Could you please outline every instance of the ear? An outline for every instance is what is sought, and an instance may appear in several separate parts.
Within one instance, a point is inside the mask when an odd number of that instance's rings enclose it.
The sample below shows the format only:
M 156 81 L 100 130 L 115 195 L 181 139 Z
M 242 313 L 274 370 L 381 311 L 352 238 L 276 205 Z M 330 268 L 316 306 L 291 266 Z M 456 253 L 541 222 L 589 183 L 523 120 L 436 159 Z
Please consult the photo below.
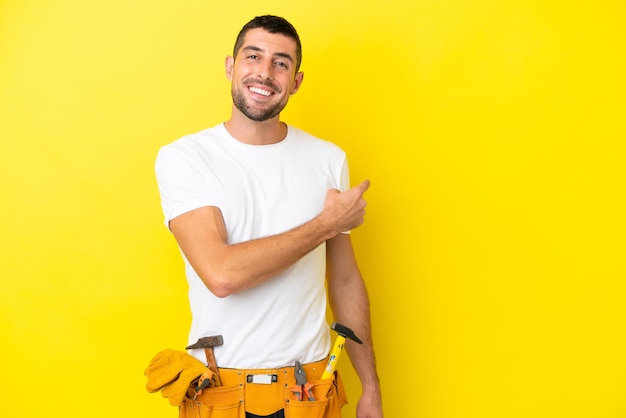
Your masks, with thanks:
M 234 64 L 234 58 L 230 56 L 227 56 L 225 62 L 225 68 L 226 76 L 229 81 L 232 81 Z
M 294 95 L 299 89 L 303 81 L 304 75 L 304 73 L 303 72 L 299 72 L 295 75 L 293 87 L 292 88 L 291 95 Z

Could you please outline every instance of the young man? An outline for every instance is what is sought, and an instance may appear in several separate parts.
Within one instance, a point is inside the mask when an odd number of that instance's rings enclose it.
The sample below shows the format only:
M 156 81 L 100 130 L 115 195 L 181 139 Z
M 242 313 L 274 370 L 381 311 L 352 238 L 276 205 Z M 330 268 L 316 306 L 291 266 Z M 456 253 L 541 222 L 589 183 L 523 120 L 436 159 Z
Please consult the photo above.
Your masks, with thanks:
M 166 223 L 179 245 L 185 262 L 192 319 L 189 341 L 191 345 L 203 336 L 222 335 L 224 343 L 214 349 L 219 367 L 226 369 L 264 370 L 291 367 L 298 361 L 305 365 L 325 361 L 330 349 L 331 337 L 326 320 L 326 278 L 331 307 L 336 321 L 349 327 L 363 342 L 362 346 L 348 340 L 346 348 L 361 381 L 363 391 L 357 407 L 357 417 L 382 418 L 381 397 L 371 338 L 368 296 L 354 256 L 349 231 L 363 223 L 366 203 L 362 196 L 369 186 L 368 180 L 350 189 L 345 153 L 336 146 L 281 122 L 280 113 L 303 83 L 301 44 L 297 32 L 289 22 L 277 16 L 260 16 L 245 24 L 237 38 L 233 56 L 226 58 L 226 76 L 232 82 L 233 114 L 225 123 L 183 138 L 162 148 L 157 156 L 156 171 Z M 268 410 L 249 405 L 246 391 L 246 410 L 249 416 Z M 322 370 L 318 367 L 306 377 L 310 381 L 320 378 Z M 204 362 L 204 351 L 192 350 L 192 355 Z M 275 417 L 283 416 L 282 404 L 271 411 Z M 276 389 L 264 389 L 285 392 L 275 384 Z

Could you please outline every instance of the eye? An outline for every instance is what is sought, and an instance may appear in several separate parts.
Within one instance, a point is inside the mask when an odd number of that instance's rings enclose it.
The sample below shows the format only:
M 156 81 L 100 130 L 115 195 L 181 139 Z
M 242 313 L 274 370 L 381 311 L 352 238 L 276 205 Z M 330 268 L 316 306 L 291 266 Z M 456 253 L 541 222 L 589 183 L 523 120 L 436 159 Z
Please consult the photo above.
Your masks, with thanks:
M 288 69 L 289 67 L 287 63 L 281 61 L 277 61 L 276 63 L 275 61 L 275 65 L 282 68 L 283 69 Z

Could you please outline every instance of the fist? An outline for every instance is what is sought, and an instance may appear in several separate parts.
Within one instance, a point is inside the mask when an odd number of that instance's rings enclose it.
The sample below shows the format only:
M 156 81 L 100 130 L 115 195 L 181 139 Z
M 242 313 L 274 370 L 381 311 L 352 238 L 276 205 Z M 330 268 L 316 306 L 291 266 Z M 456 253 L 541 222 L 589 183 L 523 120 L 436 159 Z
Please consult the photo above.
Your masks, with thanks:
M 338 233 L 348 231 L 359 226 L 364 222 L 365 210 L 367 203 L 363 196 L 370 186 L 370 181 L 366 180 L 358 185 L 344 192 L 334 189 L 327 190 L 324 206 L 324 212 L 330 220 L 334 229 Z

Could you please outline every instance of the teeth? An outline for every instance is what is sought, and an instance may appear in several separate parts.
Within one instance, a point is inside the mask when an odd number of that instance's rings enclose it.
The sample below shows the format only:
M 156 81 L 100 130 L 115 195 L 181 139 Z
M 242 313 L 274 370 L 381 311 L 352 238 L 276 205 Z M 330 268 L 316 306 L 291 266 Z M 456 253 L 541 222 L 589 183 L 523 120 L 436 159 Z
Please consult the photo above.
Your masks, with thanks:
M 250 91 L 252 91 L 252 92 L 266 96 L 268 96 L 272 93 L 271 92 L 266 90 L 255 87 L 250 87 Z

